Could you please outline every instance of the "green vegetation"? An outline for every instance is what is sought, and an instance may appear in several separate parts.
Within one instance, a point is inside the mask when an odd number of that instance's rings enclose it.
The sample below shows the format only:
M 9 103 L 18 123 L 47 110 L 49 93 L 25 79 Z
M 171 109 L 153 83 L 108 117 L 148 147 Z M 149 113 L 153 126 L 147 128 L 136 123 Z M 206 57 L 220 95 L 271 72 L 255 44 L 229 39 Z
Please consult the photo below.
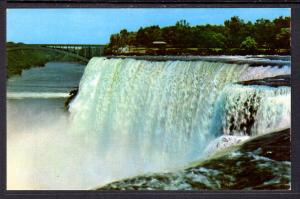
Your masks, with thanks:
M 250 52 L 255 52 L 255 51 L 257 48 L 257 43 L 254 38 L 250 37 L 247 37 L 241 44 L 240 48 L 246 51 L 252 53 Z
M 267 19 L 259 19 L 254 23 L 245 21 L 236 16 L 230 19 L 225 21 L 223 25 L 212 25 L 208 24 L 204 25 L 191 26 L 187 21 L 183 20 L 177 22 L 174 26 L 162 27 L 156 26 L 142 27 L 136 32 L 128 32 L 125 28 L 116 34 L 111 35 L 110 42 L 106 48 L 104 53 L 113 55 L 126 54 L 195 54 L 200 55 L 227 54 L 245 54 L 249 53 L 256 54 L 288 54 L 290 51 L 290 17 L 281 17 L 277 18 L 272 21 Z M 164 41 L 167 45 L 156 46 L 152 43 L 155 41 Z
M 42 50 L 38 49 L 32 49 L 12 50 L 8 50 L 11 48 L 20 47 L 26 45 L 22 43 L 19 43 L 7 42 L 7 78 L 8 78 L 14 75 L 20 75 L 22 74 L 22 70 L 32 68 L 30 67 L 35 67 L 44 66 L 47 62 L 52 61 L 78 61 L 64 54 L 53 51 Z

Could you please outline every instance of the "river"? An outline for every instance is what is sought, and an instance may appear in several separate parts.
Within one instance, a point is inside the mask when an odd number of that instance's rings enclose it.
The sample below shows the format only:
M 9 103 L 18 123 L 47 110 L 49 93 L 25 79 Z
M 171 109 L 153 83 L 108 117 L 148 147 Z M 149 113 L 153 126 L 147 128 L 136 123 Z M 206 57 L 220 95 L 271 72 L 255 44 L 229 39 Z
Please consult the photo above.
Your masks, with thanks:
M 58 180 L 63 176 L 72 179 L 72 173 L 68 176 L 67 172 L 72 170 L 67 164 L 79 164 L 78 161 L 70 161 L 69 155 L 64 155 L 69 143 L 63 143 L 66 139 L 68 113 L 64 107 L 64 103 L 68 95 L 69 91 L 77 87 L 86 66 L 74 63 L 54 62 L 49 62 L 43 67 L 38 67 L 23 71 L 22 76 L 15 76 L 9 79 L 7 83 L 7 147 L 8 161 L 7 173 L 8 177 L 7 186 L 8 189 L 59 189 L 68 188 L 65 181 Z M 65 167 L 51 168 L 59 159 L 56 158 L 61 158 Z

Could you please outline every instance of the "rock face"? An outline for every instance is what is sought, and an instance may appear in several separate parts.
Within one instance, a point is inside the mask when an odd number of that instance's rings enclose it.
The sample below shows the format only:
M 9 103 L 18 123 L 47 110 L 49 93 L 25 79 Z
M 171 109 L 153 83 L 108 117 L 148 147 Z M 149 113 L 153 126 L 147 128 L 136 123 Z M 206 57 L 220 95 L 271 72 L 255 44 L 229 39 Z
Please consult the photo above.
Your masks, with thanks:
M 66 99 L 65 104 L 64 103 L 66 109 L 68 110 L 69 109 L 69 105 L 72 101 L 77 95 L 78 91 L 78 88 L 74 89 L 69 92 L 69 97 Z
M 238 82 L 239 84 L 246 85 L 261 85 L 273 87 L 286 86 L 290 86 L 291 84 L 291 79 L 290 75 L 279 75 L 281 76 L 270 77 L 261 79 L 253 80 Z
M 278 161 L 290 161 L 290 129 L 286 129 L 286 130 L 278 132 L 267 134 L 257 138 L 245 143 L 240 149 L 241 152 L 254 151 L 259 155 L 262 156 Z
M 195 163 L 191 166 L 184 169 L 173 172 L 142 175 L 131 178 L 118 181 L 108 184 L 95 190 L 184 190 L 236 190 L 267 189 L 290 189 L 291 170 L 290 155 L 290 129 L 285 130 L 264 135 L 251 140 L 236 148 L 218 157 L 207 160 L 203 162 Z

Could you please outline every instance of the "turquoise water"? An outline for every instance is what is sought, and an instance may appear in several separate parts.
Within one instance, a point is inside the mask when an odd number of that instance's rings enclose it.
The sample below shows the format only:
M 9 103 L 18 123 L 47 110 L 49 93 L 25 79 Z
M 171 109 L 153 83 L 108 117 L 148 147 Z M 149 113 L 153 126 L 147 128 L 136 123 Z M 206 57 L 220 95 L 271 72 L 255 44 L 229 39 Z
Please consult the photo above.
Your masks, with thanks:
M 77 87 L 81 77 L 84 71 L 85 66 L 76 63 L 56 62 L 49 62 L 43 67 L 32 68 L 28 70 L 24 70 L 21 76 L 15 76 L 9 79 L 7 83 L 7 90 L 10 94 L 10 92 L 69 92 L 71 88 Z

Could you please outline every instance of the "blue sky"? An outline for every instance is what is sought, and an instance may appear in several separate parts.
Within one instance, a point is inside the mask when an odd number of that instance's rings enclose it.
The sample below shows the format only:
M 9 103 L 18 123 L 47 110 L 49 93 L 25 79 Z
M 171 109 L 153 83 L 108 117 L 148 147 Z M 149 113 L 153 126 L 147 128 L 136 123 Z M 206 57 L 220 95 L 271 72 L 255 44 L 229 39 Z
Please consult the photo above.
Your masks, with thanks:
M 135 31 L 143 26 L 156 25 L 165 26 L 174 25 L 178 20 L 185 19 L 192 25 L 203 24 L 223 24 L 224 20 L 229 19 L 233 16 L 238 16 L 246 21 L 254 21 L 260 18 L 273 19 L 279 16 L 290 16 L 290 9 L 286 8 L 195 8 L 182 8 L 178 9 L 170 8 L 126 8 L 118 9 L 100 8 L 98 9 L 8 9 L 7 14 L 7 41 L 31 43 L 41 43 L 45 44 L 50 43 L 81 44 L 103 44 L 108 43 L 110 35 L 118 32 L 124 28 L 130 31 Z

